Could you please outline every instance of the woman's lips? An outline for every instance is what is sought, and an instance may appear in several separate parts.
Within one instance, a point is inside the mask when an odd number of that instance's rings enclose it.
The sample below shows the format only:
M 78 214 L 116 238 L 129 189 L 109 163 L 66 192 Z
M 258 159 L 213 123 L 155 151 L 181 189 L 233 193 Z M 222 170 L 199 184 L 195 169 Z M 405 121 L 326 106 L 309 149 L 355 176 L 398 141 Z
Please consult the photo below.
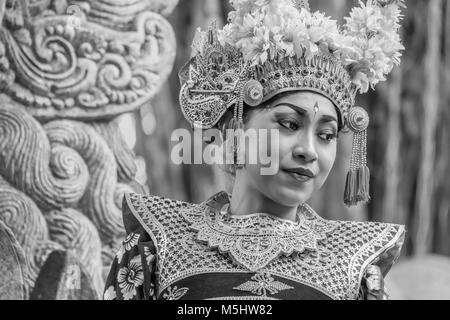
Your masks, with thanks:
M 304 183 L 314 179 L 315 178 L 315 174 L 311 171 L 307 169 L 299 168 L 295 168 L 297 169 L 284 169 L 283 171 L 296 180 Z

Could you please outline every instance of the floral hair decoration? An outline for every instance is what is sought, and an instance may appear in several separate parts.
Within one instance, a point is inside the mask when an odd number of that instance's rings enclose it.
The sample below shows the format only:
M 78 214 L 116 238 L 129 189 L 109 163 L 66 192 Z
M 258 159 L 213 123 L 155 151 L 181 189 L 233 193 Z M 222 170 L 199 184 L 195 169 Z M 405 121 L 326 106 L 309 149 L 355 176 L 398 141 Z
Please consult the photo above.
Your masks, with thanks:
M 406 7 L 403 0 L 374 0 L 360 1 L 358 7 L 353 8 L 342 26 L 321 12 L 310 12 L 308 0 L 230 0 L 234 10 L 229 13 L 227 24 L 219 31 L 213 22 L 206 33 L 198 29 L 193 42 L 191 59 L 180 72 L 181 87 L 180 104 L 184 115 L 194 128 L 208 129 L 214 127 L 228 110 L 233 108 L 234 116 L 231 123 L 234 134 L 233 148 L 238 156 L 244 127 L 242 118 L 244 107 L 256 107 L 283 92 L 305 90 L 319 93 L 331 100 L 338 111 L 341 125 L 354 133 L 354 137 L 350 169 L 347 178 L 344 197 L 344 202 L 349 206 L 370 201 L 369 186 L 370 174 L 366 158 L 367 131 L 369 124 L 368 112 L 354 104 L 357 93 L 365 93 L 387 77 L 395 65 L 399 64 L 403 47 L 399 34 L 402 7 Z M 235 159 L 239 164 L 243 159 Z

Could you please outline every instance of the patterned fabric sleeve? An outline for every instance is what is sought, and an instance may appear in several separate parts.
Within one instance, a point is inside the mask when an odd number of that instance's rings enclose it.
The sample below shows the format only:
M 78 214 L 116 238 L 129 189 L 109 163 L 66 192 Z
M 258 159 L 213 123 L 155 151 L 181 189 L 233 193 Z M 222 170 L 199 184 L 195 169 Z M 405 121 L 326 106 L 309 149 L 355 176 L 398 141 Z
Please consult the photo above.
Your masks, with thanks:
M 113 261 L 105 286 L 104 297 L 105 300 L 156 300 L 155 275 L 156 249 L 148 234 L 143 229 L 134 217 L 124 198 L 123 205 L 123 213 L 125 228 L 128 234 L 124 240 Z
M 405 237 L 405 233 L 403 233 L 392 247 L 389 248 L 382 253 L 375 263 L 371 264 L 366 270 L 361 285 L 360 293 L 358 299 L 363 300 L 388 300 L 390 299 L 388 291 L 384 280 L 391 268 L 399 258 Z

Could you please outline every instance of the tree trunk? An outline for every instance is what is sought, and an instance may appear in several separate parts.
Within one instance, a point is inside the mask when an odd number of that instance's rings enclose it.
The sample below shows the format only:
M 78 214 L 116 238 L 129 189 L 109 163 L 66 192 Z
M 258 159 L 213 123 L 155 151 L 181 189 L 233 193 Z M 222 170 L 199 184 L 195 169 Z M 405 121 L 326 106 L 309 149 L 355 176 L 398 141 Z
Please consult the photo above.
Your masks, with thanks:
M 382 221 L 401 223 L 406 219 L 403 215 L 403 210 L 400 210 L 399 202 L 400 182 L 400 148 L 402 135 L 400 117 L 402 82 L 402 77 L 400 69 L 395 69 L 392 75 L 390 84 L 387 91 L 388 97 L 387 101 L 388 109 L 388 113 L 386 117 L 387 125 L 386 136 L 388 136 L 385 157 L 384 196 L 382 214 Z
M 432 221 L 435 215 L 433 210 L 432 201 L 434 186 L 434 171 L 436 160 L 436 152 L 435 141 L 439 110 L 439 97 L 440 61 L 442 26 L 442 0 L 430 0 L 428 6 L 428 28 L 427 49 L 425 57 L 425 77 L 423 101 L 423 107 L 424 111 L 421 146 L 421 156 L 416 201 L 417 232 L 414 239 L 415 249 L 415 255 L 425 255 L 430 249 L 430 242 L 433 229 Z

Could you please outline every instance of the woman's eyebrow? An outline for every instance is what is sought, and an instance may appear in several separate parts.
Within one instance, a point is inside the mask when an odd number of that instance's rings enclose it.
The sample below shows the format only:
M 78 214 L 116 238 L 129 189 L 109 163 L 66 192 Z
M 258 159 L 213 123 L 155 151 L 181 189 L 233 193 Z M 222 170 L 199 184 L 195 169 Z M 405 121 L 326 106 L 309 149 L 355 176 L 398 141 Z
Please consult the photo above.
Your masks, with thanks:
M 292 109 L 300 115 L 300 116 L 305 117 L 307 116 L 308 112 L 307 110 L 300 107 L 296 105 L 286 102 L 283 102 L 279 103 L 272 108 L 274 108 L 282 106 L 286 106 Z M 321 124 L 325 123 L 334 122 L 339 123 L 337 118 L 333 116 L 329 115 L 322 115 L 319 120 L 320 125 Z
M 274 108 L 282 106 L 286 106 L 292 109 L 300 115 L 304 117 L 306 117 L 308 113 L 308 111 L 302 108 L 290 103 L 286 102 L 282 102 L 280 103 L 279 103 L 272 108 Z
M 329 115 L 322 115 L 320 119 L 319 118 L 319 123 L 323 123 L 334 122 L 338 123 L 338 119 L 336 117 Z

